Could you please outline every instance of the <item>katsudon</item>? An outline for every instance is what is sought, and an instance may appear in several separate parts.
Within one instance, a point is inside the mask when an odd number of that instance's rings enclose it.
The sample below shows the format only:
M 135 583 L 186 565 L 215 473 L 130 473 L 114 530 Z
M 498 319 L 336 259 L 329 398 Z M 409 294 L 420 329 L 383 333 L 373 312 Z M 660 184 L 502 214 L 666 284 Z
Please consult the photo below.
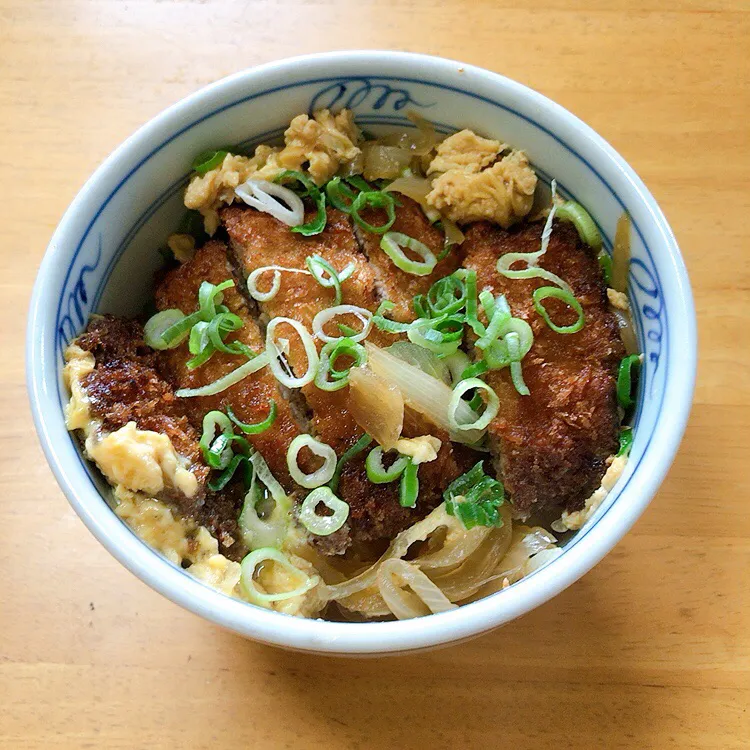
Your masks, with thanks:
M 511 585 L 561 554 L 563 541 L 592 517 L 620 475 L 628 458 L 641 357 L 635 349 L 626 293 L 627 249 L 608 255 L 598 228 L 584 207 L 561 196 L 556 184 L 542 185 L 524 151 L 467 129 L 442 137 L 420 116 L 410 115 L 414 127 L 365 138 L 350 110 L 322 110 L 293 118 L 280 145 L 260 144 L 251 155 L 217 148 L 196 157 L 185 194 L 186 222 L 168 240 L 169 260 L 156 276 L 152 312 L 132 321 L 98 314 L 66 350 L 67 426 L 81 438 L 84 452 L 113 487 L 114 511 L 154 548 L 207 584 L 249 603 L 291 615 L 353 620 L 400 619 L 444 611 Z

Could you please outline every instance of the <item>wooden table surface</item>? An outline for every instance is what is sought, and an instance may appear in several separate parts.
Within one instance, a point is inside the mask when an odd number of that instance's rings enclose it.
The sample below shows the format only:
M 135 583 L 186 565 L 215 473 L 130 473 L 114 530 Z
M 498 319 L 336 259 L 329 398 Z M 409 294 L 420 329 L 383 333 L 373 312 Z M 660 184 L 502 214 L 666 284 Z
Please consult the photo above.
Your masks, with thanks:
M 0 749 L 83 748 L 376 748 L 479 747 L 506 748 L 750 748 L 750 354 L 750 242 L 750 4 L 745 0 L 582 0 L 576 3 L 481 0 L 247 0 L 0 0 L 0 337 L 4 359 L 0 387 Z M 194 89 L 238 69 L 292 54 L 344 48 L 392 48 L 444 55 L 501 72 L 557 100 L 593 126 L 636 168 L 665 210 L 688 262 L 699 316 L 700 364 L 694 409 L 680 453 L 657 498 L 625 540 L 581 582 L 529 615 L 475 642 L 425 655 L 362 661 L 298 655 L 251 643 L 212 626 L 157 595 L 115 562 L 85 529 L 69 507 L 45 463 L 30 421 L 24 383 L 24 323 L 31 286 L 47 242 L 68 203 L 99 162 L 137 126 Z

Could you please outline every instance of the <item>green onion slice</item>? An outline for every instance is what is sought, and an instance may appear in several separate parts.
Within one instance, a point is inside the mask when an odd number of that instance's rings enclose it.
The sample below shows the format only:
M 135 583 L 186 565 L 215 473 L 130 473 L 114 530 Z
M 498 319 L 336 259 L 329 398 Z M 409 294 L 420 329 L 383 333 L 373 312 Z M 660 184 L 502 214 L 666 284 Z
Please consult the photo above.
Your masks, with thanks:
M 419 466 L 408 459 L 408 462 L 402 473 L 399 491 L 399 502 L 402 507 L 415 507 L 418 498 L 419 490 L 418 470 Z
M 275 400 L 271 399 L 269 402 L 269 412 L 267 417 L 258 423 L 245 423 L 238 419 L 231 408 L 227 406 L 227 413 L 229 420 L 241 430 L 245 434 L 255 435 L 263 433 L 272 426 L 277 416 L 277 406 Z
M 454 273 L 435 282 L 430 288 L 427 294 L 426 299 L 430 312 L 431 317 L 438 317 L 457 313 L 465 307 L 467 299 L 467 287 L 465 280 Z M 423 315 L 419 317 L 427 317 Z
M 210 396 L 223 392 L 249 375 L 261 369 L 269 364 L 269 357 L 267 352 L 264 352 L 224 376 L 213 382 L 202 387 L 190 389 L 180 389 L 175 392 L 175 396 L 180 398 Z
M 431 250 L 423 243 L 407 235 L 397 232 L 387 232 L 381 240 L 380 247 L 388 256 L 398 268 L 408 273 L 419 276 L 429 275 L 434 269 L 437 263 L 437 259 Z M 409 249 L 421 257 L 422 261 L 416 261 L 407 257 L 403 248 Z
M 327 536 L 339 530 L 345 523 L 349 515 L 350 508 L 348 504 L 336 496 L 329 487 L 318 487 L 308 494 L 300 508 L 298 519 L 308 531 L 317 536 Z M 317 514 L 316 509 L 321 502 L 333 513 L 323 516 Z
M 492 298 L 492 295 L 483 291 L 480 295 L 480 299 L 488 316 L 489 323 L 485 332 L 476 342 L 475 346 L 481 350 L 485 350 L 501 336 L 505 331 L 512 318 L 510 308 L 504 295 L 498 295 L 497 299 L 492 299 L 491 302 L 482 297 L 487 294 Z
M 510 361 L 510 371 L 513 384 L 517 391 L 521 395 L 531 395 L 523 377 L 521 361 L 523 356 L 520 341 L 520 337 L 516 332 L 512 332 L 505 335 L 505 340 Z
M 369 453 L 366 459 L 365 464 L 366 471 L 369 481 L 375 484 L 383 484 L 392 482 L 399 478 L 411 461 L 408 456 L 399 456 L 393 464 L 386 469 L 383 464 L 383 451 L 382 447 L 378 445 Z
M 633 427 L 626 426 L 621 428 L 619 435 L 619 448 L 617 456 L 628 456 L 631 450 L 634 437 Z
M 358 439 L 356 443 L 346 450 L 338 460 L 334 474 L 328 485 L 334 493 L 337 492 L 342 470 L 346 463 L 364 451 L 373 442 L 373 438 L 366 433 Z
M 290 475 L 295 482 L 301 486 L 310 489 L 316 488 L 329 482 L 334 475 L 337 459 L 335 451 L 328 445 L 314 439 L 310 434 L 298 435 L 290 444 L 287 453 L 287 463 Z M 299 467 L 297 461 L 299 453 L 303 447 L 307 447 L 313 454 L 324 459 L 323 465 L 310 474 L 305 474 Z
M 628 408 L 635 404 L 635 393 L 637 386 L 637 382 L 641 364 L 640 355 L 634 354 L 625 357 L 621 362 L 619 368 L 616 387 L 618 403 L 624 408 Z
M 241 562 L 241 586 L 247 598 L 251 603 L 268 608 L 273 602 L 286 600 L 303 595 L 316 586 L 320 581 L 319 576 L 314 574 L 309 576 L 291 563 L 287 556 L 275 548 L 265 547 L 250 552 Z M 293 589 L 288 591 L 272 593 L 263 592 L 258 588 L 255 578 L 257 569 L 261 566 L 270 562 L 281 565 L 289 573 L 301 582 Z
M 372 233 L 379 234 L 383 234 L 389 230 L 393 225 L 395 221 L 395 201 L 393 197 L 390 193 L 377 191 L 364 191 L 359 193 L 351 205 L 350 210 L 350 214 L 355 223 L 365 230 Z M 369 206 L 375 208 L 385 208 L 387 215 L 387 221 L 383 224 L 378 226 L 370 224 L 360 217 L 360 212 Z
M 274 265 L 269 265 L 258 268 L 251 272 L 247 279 L 247 286 L 248 292 L 253 299 L 263 302 L 268 301 L 274 298 L 280 290 L 281 280 L 281 271 L 285 272 L 303 274 L 310 274 L 307 270 Z M 273 270 L 273 277 L 271 286 L 267 292 L 261 292 L 257 287 L 259 276 Z
M 276 317 L 269 322 L 266 329 L 266 354 L 268 358 L 268 362 L 272 372 L 278 381 L 289 388 L 299 388 L 313 381 L 318 370 L 319 358 L 316 346 L 310 333 L 300 322 L 294 319 L 285 317 Z M 300 337 L 308 360 L 308 366 L 304 374 L 298 377 L 294 376 L 291 372 L 291 367 L 287 373 L 281 361 L 283 356 L 282 348 L 277 344 L 275 339 L 276 329 L 284 322 L 293 328 Z
M 361 331 L 345 337 L 355 342 L 359 342 L 366 338 L 369 334 L 372 326 L 373 316 L 372 312 L 365 308 L 353 305 L 344 304 L 330 307 L 323 310 L 316 314 L 313 320 L 313 332 L 316 337 L 325 342 L 339 341 L 343 337 L 336 337 L 326 334 L 324 330 L 325 325 L 339 315 L 350 314 L 354 315 L 361 322 L 363 327 Z
M 229 152 L 226 150 L 214 150 L 205 151 L 196 156 L 192 163 L 192 169 L 200 175 L 203 175 L 212 170 L 220 166 Z
M 600 268 L 606 285 L 610 286 L 612 281 L 613 265 L 612 257 L 605 251 L 601 250 L 597 256 Z
M 202 433 L 199 443 L 206 463 L 213 468 L 225 468 L 228 464 L 232 454 L 229 439 L 233 434 L 233 429 L 231 421 L 222 411 L 213 410 L 204 415 L 202 426 Z M 223 444 L 219 444 L 218 439 L 224 437 Z M 218 429 L 220 438 L 215 437 Z
M 483 470 L 483 461 L 479 461 L 473 468 L 453 481 L 443 493 L 447 512 L 459 518 L 467 530 L 479 525 L 499 527 L 503 526 L 503 520 L 498 510 L 504 502 L 505 495 L 503 485 L 497 480 L 486 475 Z
M 401 333 L 405 333 L 409 331 L 412 325 L 411 323 L 403 323 L 385 318 L 384 313 L 389 311 L 395 308 L 395 304 L 388 300 L 383 300 L 379 305 L 372 319 L 373 324 L 379 329 L 388 333 L 396 334 Z
M 451 429 L 459 431 L 476 430 L 484 430 L 499 412 L 499 399 L 494 390 L 483 381 L 478 378 L 470 378 L 461 381 L 454 387 L 448 410 L 448 418 Z M 473 389 L 486 391 L 487 399 L 484 411 L 475 421 L 465 424 L 459 424 L 456 418 L 456 412 L 463 402 L 463 395 Z
M 330 204 L 337 209 L 347 214 L 351 213 L 351 208 L 357 194 L 353 189 L 342 180 L 342 178 L 337 176 L 330 180 L 325 187 L 327 197 Z
M 353 273 L 355 268 L 353 263 L 348 264 L 346 268 L 339 274 L 330 263 L 318 255 L 306 257 L 306 264 L 311 274 L 319 284 L 325 288 L 333 288 L 335 293 L 334 305 L 340 305 L 342 301 L 342 296 L 341 283 Z
M 321 350 L 319 367 L 314 381 L 316 386 L 322 390 L 331 391 L 339 390 L 347 385 L 349 381 L 349 374 L 351 367 L 359 367 L 367 362 L 367 354 L 365 348 L 348 337 L 326 343 Z M 353 362 L 345 368 L 340 370 L 336 368 L 336 360 L 344 356 L 352 357 Z M 333 379 L 329 381 L 329 375 Z
M 572 293 L 560 288 L 548 286 L 545 286 L 535 289 L 532 296 L 535 309 L 542 317 L 550 328 L 557 333 L 562 334 L 570 334 L 578 332 L 584 327 L 585 321 L 585 317 L 582 306 Z M 577 313 L 578 317 L 575 323 L 567 326 L 558 326 L 551 319 L 546 309 L 542 303 L 546 298 L 554 298 L 559 299 L 570 307 Z
M 573 223 L 578 233 L 581 240 L 587 245 L 596 250 L 600 250 L 602 246 L 602 237 L 595 223 L 589 213 L 578 203 L 571 201 L 567 201 L 557 206 L 556 213 L 557 217 L 561 220 Z
M 301 193 L 302 197 L 310 197 L 316 207 L 316 215 L 314 219 L 309 222 L 292 227 L 292 231 L 307 236 L 311 236 L 321 233 L 324 229 L 327 222 L 326 203 L 326 197 L 325 193 L 320 191 L 316 184 L 301 172 L 294 170 L 286 170 L 275 178 L 275 182 L 279 183 L 291 180 L 296 180 L 306 189 Z
M 156 350 L 164 350 L 177 347 L 188 336 L 189 328 L 187 328 L 177 336 L 172 336 L 168 342 L 164 337 L 164 333 L 183 321 L 186 317 L 182 311 L 178 309 L 168 309 L 155 314 L 147 321 L 144 327 L 144 342 L 150 347 Z

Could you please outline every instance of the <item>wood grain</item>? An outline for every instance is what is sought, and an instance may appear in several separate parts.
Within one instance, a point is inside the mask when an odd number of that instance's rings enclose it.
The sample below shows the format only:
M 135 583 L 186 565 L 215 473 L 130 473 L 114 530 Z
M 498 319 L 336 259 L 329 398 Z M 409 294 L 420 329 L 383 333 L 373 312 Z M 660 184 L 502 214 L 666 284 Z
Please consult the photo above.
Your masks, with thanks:
M 750 6 L 746 0 L 601 0 L 522 2 L 435 0 L 263 0 L 240 3 L 229 0 L 0 0 L 0 333 L 5 357 L 0 382 L 0 749 L 207 748 L 229 743 L 260 748 L 574 747 L 579 748 L 750 748 L 750 474 L 746 448 L 750 441 L 750 247 L 747 218 L 750 207 Z M 87 176 L 122 139 L 161 109 L 207 82 L 246 66 L 292 54 L 359 47 L 415 50 L 452 57 L 500 71 L 558 100 L 601 132 L 639 172 L 659 200 L 674 228 L 690 269 L 700 321 L 700 365 L 695 407 L 679 457 L 653 504 L 626 539 L 581 582 L 528 616 L 477 641 L 425 655 L 361 661 L 295 655 L 253 644 L 213 627 L 156 595 L 118 565 L 88 533 L 68 506 L 44 461 L 31 425 L 23 384 L 23 319 L 36 270 L 54 226 Z

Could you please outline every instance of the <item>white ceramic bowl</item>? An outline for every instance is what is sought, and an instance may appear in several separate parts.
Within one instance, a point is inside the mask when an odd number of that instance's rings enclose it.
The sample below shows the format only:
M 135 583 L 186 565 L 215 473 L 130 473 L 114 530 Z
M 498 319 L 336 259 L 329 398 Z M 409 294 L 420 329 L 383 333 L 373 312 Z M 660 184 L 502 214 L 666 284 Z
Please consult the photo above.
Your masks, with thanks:
M 636 174 L 602 138 L 570 113 L 534 91 L 491 72 L 443 59 L 397 52 L 343 52 L 295 58 L 247 70 L 210 85 L 158 115 L 120 146 L 91 177 L 69 208 L 53 236 L 38 275 L 31 304 L 27 343 L 27 378 L 34 419 L 48 461 L 74 509 L 101 543 L 138 577 L 175 602 L 216 623 L 259 641 L 307 651 L 342 654 L 386 653 L 420 649 L 466 639 L 514 619 L 553 597 L 589 570 L 617 543 L 647 506 L 671 464 L 684 429 L 691 404 L 696 363 L 695 315 L 688 278 L 675 239 L 657 204 Z M 106 501 L 107 487 L 85 461 L 63 421 L 62 351 L 69 340 L 82 330 L 91 311 L 136 314 L 150 295 L 152 274 L 161 260 L 157 251 L 182 215 L 181 195 L 193 156 L 207 148 L 228 144 L 247 145 L 279 137 L 292 115 L 320 107 L 352 107 L 366 130 L 409 126 L 405 113 L 414 108 L 444 132 L 468 127 L 526 149 L 541 179 L 556 178 L 562 193 L 589 208 L 610 248 L 617 218 L 626 210 L 632 217 L 633 239 L 629 292 L 640 342 L 645 358 L 631 459 L 622 478 L 588 525 L 574 536 L 556 561 L 506 590 L 450 612 L 412 621 L 358 624 L 299 619 L 275 613 L 225 597 L 196 580 L 149 548 L 113 513 Z

